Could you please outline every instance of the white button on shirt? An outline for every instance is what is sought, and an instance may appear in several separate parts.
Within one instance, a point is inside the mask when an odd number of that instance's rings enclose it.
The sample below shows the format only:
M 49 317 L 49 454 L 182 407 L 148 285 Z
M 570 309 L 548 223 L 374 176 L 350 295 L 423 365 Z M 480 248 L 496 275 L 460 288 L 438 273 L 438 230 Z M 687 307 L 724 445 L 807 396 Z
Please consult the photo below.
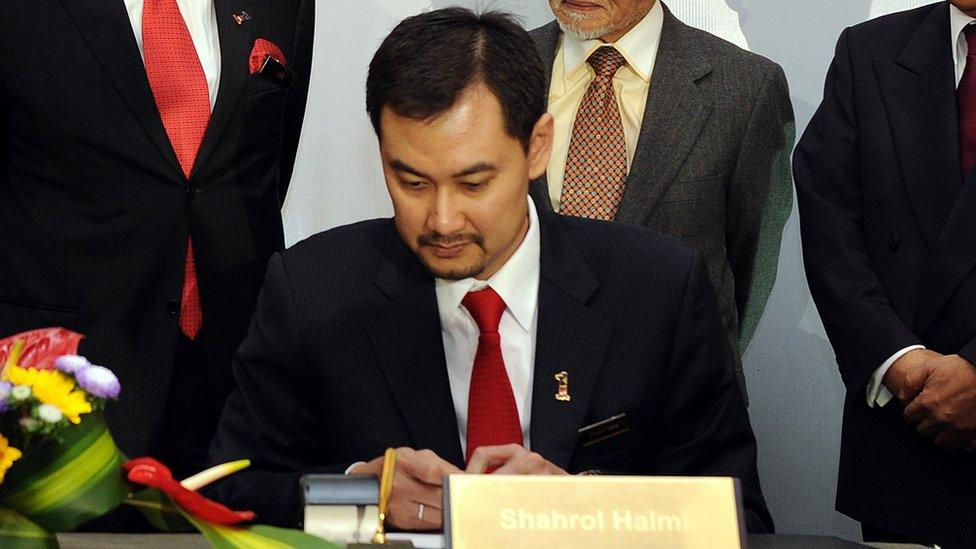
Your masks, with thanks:
M 177 4 L 187 26 L 207 80 L 212 110 L 216 101 L 220 77 L 220 52 L 218 31 L 214 6 L 212 1 L 192 0 L 176 0 Z M 142 31 L 142 24 L 144 0 L 124 0 L 125 5 L 139 50 L 144 61 Z
M 540 254 L 541 246 L 538 216 L 529 197 L 529 227 L 521 244 L 505 264 L 489 280 L 481 281 L 471 278 L 455 281 L 436 279 L 436 293 L 448 374 L 459 430 L 459 435 L 462 449 L 466 448 L 466 429 L 470 381 L 480 333 L 473 318 L 461 302 L 468 292 L 488 286 L 495 290 L 507 305 L 499 324 L 502 355 L 518 409 L 525 447 L 529 448 L 529 432 L 537 323 L 537 302 L 540 272 Z
M 968 51 L 968 43 L 963 31 L 965 27 L 976 22 L 976 18 L 967 15 L 951 4 L 949 8 L 950 30 L 950 41 L 955 70 L 955 83 L 957 88 L 966 66 Z M 867 402 L 870 407 L 884 407 L 893 397 L 890 391 L 883 385 L 882 381 L 884 376 L 895 361 L 912 350 L 925 349 L 923 345 L 913 345 L 900 350 L 887 359 L 874 373 L 869 381 L 866 393 Z

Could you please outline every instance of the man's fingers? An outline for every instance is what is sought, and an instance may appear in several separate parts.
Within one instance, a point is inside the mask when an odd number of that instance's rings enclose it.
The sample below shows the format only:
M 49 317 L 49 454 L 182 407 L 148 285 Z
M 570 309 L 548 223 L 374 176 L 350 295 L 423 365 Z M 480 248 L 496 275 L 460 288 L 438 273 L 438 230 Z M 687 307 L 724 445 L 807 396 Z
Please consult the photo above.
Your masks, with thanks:
M 475 474 L 479 474 L 491 471 L 502 466 L 514 458 L 522 452 L 525 452 L 524 448 L 515 444 L 507 444 L 509 445 L 489 446 L 483 446 L 476 448 L 468 462 L 465 472 Z
M 407 449 L 401 453 L 398 449 L 398 467 L 408 475 L 430 485 L 441 486 L 443 476 L 462 472 L 460 469 L 436 455 L 432 450 L 413 450 Z
M 946 429 L 945 425 L 937 421 L 930 416 L 927 416 L 916 424 L 916 431 L 921 435 L 928 438 L 934 438 Z
M 417 519 L 421 525 L 418 529 L 442 529 L 443 513 L 439 503 L 436 507 L 424 504 L 423 512 L 421 515 L 420 502 L 416 502 L 416 507 Z
M 904 402 L 909 401 L 916 397 L 923 389 L 927 378 L 931 370 L 926 367 L 926 363 L 923 364 L 908 372 L 905 376 L 903 385 L 897 397 Z
M 412 501 L 400 501 L 395 504 L 391 503 L 389 520 L 390 524 L 400 529 L 407 530 L 438 530 L 442 528 L 443 514 L 439 508 L 430 507 L 424 504 L 424 511 L 421 517 L 420 508 L 420 503 Z
M 912 424 L 917 424 L 927 417 L 930 414 L 921 395 L 908 404 L 907 404 L 903 412 L 903 416 L 906 421 Z
M 439 529 L 443 490 L 438 486 L 427 484 L 407 474 L 399 474 L 395 479 L 393 497 L 390 504 L 389 513 L 389 519 L 391 524 L 399 528 L 408 530 L 427 529 L 435 528 L 431 521 L 435 521 Z M 424 505 L 424 513 L 422 518 L 419 512 L 421 503 Z
M 466 472 L 478 474 L 486 472 L 497 474 L 565 474 L 565 472 L 538 454 L 527 450 L 522 446 L 515 444 L 508 445 L 480 447 L 473 453 Z

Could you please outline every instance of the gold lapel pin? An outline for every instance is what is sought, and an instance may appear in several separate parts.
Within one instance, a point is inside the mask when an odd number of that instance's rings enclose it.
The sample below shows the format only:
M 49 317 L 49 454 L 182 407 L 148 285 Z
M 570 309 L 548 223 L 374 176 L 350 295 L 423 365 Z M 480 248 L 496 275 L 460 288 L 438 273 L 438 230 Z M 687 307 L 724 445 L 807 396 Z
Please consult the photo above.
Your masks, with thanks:
M 240 11 L 242 12 L 233 14 L 233 18 L 237 25 L 240 26 L 246 22 L 251 20 L 253 18 L 245 11 Z
M 554 375 L 554 379 L 558 382 L 557 392 L 555 395 L 555 399 L 559 401 L 568 402 L 572 399 L 569 393 L 568 378 L 568 374 L 566 371 L 562 371 Z

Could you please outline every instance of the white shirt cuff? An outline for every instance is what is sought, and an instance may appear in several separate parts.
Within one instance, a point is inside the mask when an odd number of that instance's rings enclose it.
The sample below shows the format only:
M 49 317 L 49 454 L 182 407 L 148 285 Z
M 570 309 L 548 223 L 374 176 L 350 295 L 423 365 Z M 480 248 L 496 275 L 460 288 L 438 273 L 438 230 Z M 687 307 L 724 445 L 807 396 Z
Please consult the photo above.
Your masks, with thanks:
M 892 393 L 882 383 L 883 378 L 891 366 L 900 358 L 911 351 L 919 349 L 925 349 L 924 345 L 912 345 L 899 350 L 886 360 L 873 374 L 868 384 L 866 394 L 868 407 L 884 407 L 893 397 Z
M 349 475 L 353 469 L 357 467 L 366 463 L 365 461 L 359 461 L 352 464 L 346 469 L 344 473 L 345 475 Z

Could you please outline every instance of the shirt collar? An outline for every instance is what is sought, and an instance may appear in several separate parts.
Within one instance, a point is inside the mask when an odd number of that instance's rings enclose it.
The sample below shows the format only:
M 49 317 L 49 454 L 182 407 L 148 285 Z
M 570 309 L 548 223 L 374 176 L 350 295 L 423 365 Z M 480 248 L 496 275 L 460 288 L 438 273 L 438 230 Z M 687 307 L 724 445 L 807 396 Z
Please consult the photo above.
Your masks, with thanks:
M 957 66 L 961 62 L 959 48 L 960 42 L 965 42 L 965 39 L 962 35 L 964 28 L 975 21 L 976 19 L 964 13 L 954 5 L 949 4 L 949 15 L 951 34 L 950 33 L 951 47 L 954 60 Z
M 469 291 L 481 289 L 488 285 L 495 290 L 504 301 L 508 310 L 523 329 L 530 330 L 536 312 L 540 270 L 541 239 L 538 216 L 531 197 L 528 198 L 529 227 L 522 242 L 513 254 L 499 270 L 486 281 L 482 281 L 472 278 L 454 281 L 437 278 L 435 284 L 442 326 L 449 322 L 447 316 L 461 307 L 461 302 Z
M 664 14 L 661 2 L 655 2 L 652 8 L 638 24 L 612 45 L 622 54 L 630 68 L 645 82 L 649 82 L 653 71 L 663 26 Z M 562 32 L 564 72 L 567 76 L 582 68 L 589 56 L 598 48 L 606 44 L 597 39 L 589 40 L 581 40 Z

